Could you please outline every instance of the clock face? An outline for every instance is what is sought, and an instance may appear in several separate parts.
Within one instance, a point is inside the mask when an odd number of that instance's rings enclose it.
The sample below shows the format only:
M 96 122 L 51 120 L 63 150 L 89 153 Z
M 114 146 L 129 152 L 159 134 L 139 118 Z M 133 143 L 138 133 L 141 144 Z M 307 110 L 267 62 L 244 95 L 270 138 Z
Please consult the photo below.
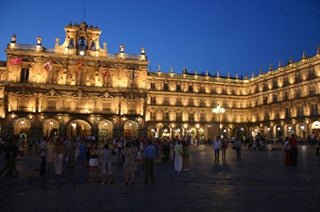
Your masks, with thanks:
M 84 54 L 86 53 L 82 50 L 78 53 L 82 56 L 86 55 Z

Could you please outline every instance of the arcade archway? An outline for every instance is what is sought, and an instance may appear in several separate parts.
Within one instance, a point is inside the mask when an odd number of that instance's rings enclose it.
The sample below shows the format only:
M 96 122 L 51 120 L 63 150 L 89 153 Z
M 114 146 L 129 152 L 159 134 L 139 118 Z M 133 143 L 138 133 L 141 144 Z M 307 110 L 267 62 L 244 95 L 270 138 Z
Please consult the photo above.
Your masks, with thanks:
M 44 136 L 53 137 L 59 136 L 59 129 L 60 125 L 59 122 L 54 119 L 46 119 L 45 121 L 44 119 L 43 126 L 43 134 Z
M 108 120 L 103 120 L 99 123 L 98 128 L 98 139 L 99 143 L 101 141 L 106 142 L 108 138 L 112 137 L 113 135 L 113 129 L 114 127 L 112 122 Z
M 127 137 L 138 137 L 138 132 L 139 126 L 137 122 L 130 120 L 129 120 L 125 122 L 124 127 L 124 136 Z
M 87 121 L 79 119 L 75 119 L 68 122 L 67 127 L 67 136 L 70 137 L 88 136 L 91 136 L 91 126 Z

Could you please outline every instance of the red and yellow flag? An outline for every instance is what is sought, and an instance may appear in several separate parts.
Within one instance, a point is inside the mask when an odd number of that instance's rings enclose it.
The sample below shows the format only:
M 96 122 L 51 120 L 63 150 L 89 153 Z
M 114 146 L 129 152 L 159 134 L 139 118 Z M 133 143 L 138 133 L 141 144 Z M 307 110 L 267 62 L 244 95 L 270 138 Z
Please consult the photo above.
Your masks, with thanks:
M 14 66 L 17 65 L 21 65 L 22 63 L 22 58 L 12 58 L 8 61 L 11 63 L 9 64 Z
M 76 69 L 79 70 L 81 69 L 83 65 L 82 64 L 82 60 L 80 61 L 76 64 Z
M 51 71 L 53 67 L 52 66 L 52 61 L 47 61 L 49 62 L 44 63 L 44 69 L 48 71 Z
M 106 77 L 107 77 L 110 71 L 110 69 L 108 67 L 105 71 L 103 76 Z

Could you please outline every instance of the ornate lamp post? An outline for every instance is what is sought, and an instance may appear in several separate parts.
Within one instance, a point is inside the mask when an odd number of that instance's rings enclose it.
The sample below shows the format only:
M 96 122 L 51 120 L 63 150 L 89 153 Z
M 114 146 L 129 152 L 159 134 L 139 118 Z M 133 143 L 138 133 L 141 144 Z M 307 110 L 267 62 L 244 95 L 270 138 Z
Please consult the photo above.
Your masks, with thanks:
M 221 134 L 220 131 L 221 127 L 220 125 L 221 119 L 221 115 L 219 114 L 224 113 L 225 113 L 225 109 L 218 104 L 216 108 L 213 108 L 213 112 L 217 114 L 218 116 L 218 129 L 219 127 L 218 131 L 218 135 L 220 139 Z

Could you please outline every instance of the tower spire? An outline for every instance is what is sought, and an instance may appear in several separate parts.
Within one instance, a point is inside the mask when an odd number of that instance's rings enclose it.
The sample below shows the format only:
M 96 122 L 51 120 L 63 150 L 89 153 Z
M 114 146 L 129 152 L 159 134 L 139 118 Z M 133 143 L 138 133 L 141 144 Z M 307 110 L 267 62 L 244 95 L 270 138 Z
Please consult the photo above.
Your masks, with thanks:
M 304 51 L 303 50 L 302 59 L 306 59 L 306 52 Z

